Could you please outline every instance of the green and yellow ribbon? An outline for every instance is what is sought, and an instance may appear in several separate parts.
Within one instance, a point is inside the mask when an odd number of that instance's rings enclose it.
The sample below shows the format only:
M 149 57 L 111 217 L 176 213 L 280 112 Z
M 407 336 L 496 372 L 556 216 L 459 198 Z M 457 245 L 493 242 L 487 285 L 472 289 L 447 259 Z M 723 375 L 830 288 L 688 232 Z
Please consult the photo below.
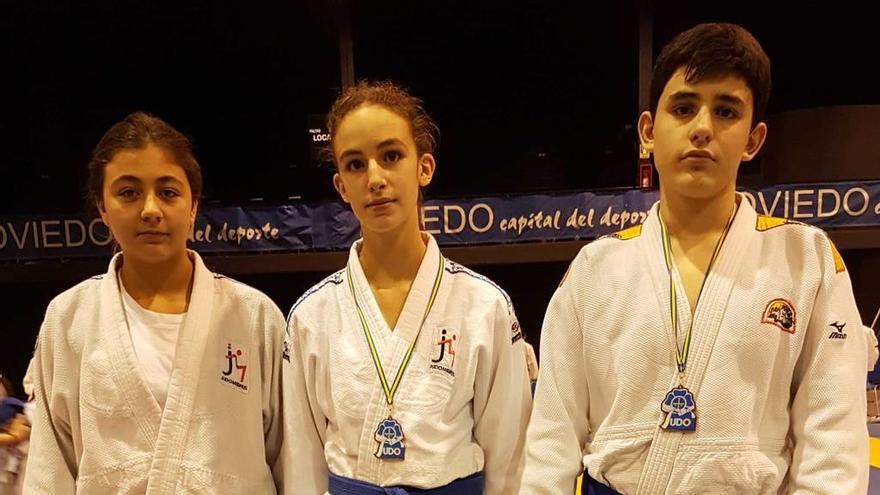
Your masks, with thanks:
M 694 319 L 693 317 L 684 337 L 684 344 L 679 346 L 679 327 L 677 305 L 677 292 L 673 274 L 674 270 L 673 256 L 668 231 L 658 209 L 658 218 L 661 228 L 661 234 L 665 261 L 669 278 L 669 287 L 671 306 L 670 314 L 672 327 L 674 334 L 676 350 L 676 363 L 680 378 L 685 372 L 691 340 Z M 703 289 L 720 251 L 735 217 L 737 209 L 735 208 L 717 242 L 699 290 L 695 307 L 699 305 Z M 694 316 L 697 313 L 694 307 Z
M 386 397 L 387 405 L 391 408 L 400 383 L 407 367 L 420 334 L 435 301 L 441 282 L 444 269 L 444 259 L 441 253 L 439 257 L 438 268 L 430 297 L 427 304 L 417 333 L 410 344 L 394 379 L 390 387 L 385 373 L 370 329 L 358 299 L 354 286 L 350 266 L 346 267 L 346 275 L 353 300 L 367 341 L 374 365 L 376 369 Z

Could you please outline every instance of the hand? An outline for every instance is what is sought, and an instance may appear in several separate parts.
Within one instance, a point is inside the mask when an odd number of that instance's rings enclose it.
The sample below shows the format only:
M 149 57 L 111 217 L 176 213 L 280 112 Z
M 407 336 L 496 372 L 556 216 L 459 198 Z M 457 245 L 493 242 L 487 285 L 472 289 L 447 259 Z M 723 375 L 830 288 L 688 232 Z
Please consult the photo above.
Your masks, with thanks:
M 7 428 L 7 432 L 18 440 L 16 444 L 28 439 L 31 429 L 29 424 L 25 415 L 19 413 L 12 421 Z

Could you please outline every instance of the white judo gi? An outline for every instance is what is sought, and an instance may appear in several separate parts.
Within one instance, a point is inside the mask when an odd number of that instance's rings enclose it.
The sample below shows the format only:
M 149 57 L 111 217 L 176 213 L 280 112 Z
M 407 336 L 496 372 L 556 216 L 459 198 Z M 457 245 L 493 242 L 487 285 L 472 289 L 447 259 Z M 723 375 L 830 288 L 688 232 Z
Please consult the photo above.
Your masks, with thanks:
M 344 270 L 337 272 L 306 292 L 290 310 L 284 362 L 284 457 L 298 474 L 288 480 L 285 493 L 314 495 L 326 491 L 328 467 L 334 474 L 383 486 L 401 485 L 434 488 L 483 470 L 486 494 L 517 494 L 521 474 L 525 429 L 532 404 L 522 334 L 508 296 L 489 279 L 446 259 L 436 299 L 424 325 L 394 402 L 393 415 L 402 425 L 406 453 L 403 461 L 381 460 L 374 455 L 379 444 L 374 437 L 378 423 L 388 416 L 384 391 L 377 374 Z M 441 255 L 434 239 L 427 235 L 429 245 L 393 332 L 388 328 L 358 261 L 358 242 L 351 249 L 348 263 L 355 289 L 389 380 L 396 374 L 408 346 L 417 333 L 437 275 Z
M 48 307 L 35 352 L 34 373 L 37 416 L 32 433 L 25 494 L 209 494 L 274 493 L 281 483 L 282 465 L 276 465 L 281 445 L 280 367 L 279 360 L 285 328 L 284 317 L 268 297 L 254 289 L 209 271 L 195 252 L 189 252 L 196 264 L 188 311 L 178 339 L 165 407 L 162 411 L 144 379 L 127 327 L 116 270 L 119 254 L 111 261 L 108 273 L 85 281 L 56 297 Z
M 741 204 L 697 304 L 684 384 L 695 396 L 697 431 L 685 433 L 660 429 L 662 400 L 677 381 L 674 332 L 670 321 L 669 278 L 665 264 L 656 203 L 644 224 L 584 246 L 549 304 L 541 342 L 541 369 L 528 436 L 522 494 L 572 494 L 577 474 L 586 467 L 592 477 L 625 494 L 735 494 L 804 493 L 865 494 L 868 475 L 868 439 L 865 414 L 866 335 L 854 301 L 850 281 L 839 254 L 821 229 L 759 215 L 741 195 Z M 684 333 L 693 318 L 676 270 L 680 327 Z

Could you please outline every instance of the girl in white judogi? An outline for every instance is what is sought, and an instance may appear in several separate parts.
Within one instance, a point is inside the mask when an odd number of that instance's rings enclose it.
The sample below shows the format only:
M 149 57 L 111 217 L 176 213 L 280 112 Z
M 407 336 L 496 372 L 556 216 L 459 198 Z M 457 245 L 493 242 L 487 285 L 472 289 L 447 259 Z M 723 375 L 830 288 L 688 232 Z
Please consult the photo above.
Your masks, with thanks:
M 283 315 L 263 293 L 208 271 L 198 254 L 185 248 L 195 217 L 202 180 L 188 140 L 163 120 L 136 112 L 112 127 L 98 143 L 90 163 L 90 192 L 104 221 L 121 248 L 105 274 L 90 278 L 55 298 L 48 307 L 35 352 L 33 372 L 37 410 L 24 491 L 30 494 L 77 494 L 274 493 L 281 480 L 281 465 L 276 465 L 281 445 L 279 363 L 284 325 Z
M 298 475 L 286 485 L 287 494 L 368 494 L 398 493 L 517 494 L 523 459 L 524 430 L 532 406 L 522 333 L 507 294 L 488 279 L 443 257 L 432 236 L 419 230 L 420 189 L 429 184 L 435 171 L 433 125 L 416 99 L 390 83 L 362 83 L 346 91 L 335 103 L 328 118 L 336 173 L 332 182 L 343 200 L 350 204 L 364 236 L 351 247 L 347 266 L 306 292 L 290 310 L 284 357 L 285 461 L 296 467 Z

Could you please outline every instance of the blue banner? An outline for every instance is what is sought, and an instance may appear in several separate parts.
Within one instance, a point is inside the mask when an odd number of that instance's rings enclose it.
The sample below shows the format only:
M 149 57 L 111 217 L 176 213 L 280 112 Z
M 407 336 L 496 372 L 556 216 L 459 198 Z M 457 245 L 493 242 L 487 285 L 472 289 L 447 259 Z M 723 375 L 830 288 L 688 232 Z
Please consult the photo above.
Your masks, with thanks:
M 460 244 L 591 239 L 641 223 L 659 195 L 657 191 L 632 190 L 615 194 L 596 194 L 588 192 L 563 195 L 539 195 L 479 198 L 462 201 L 428 201 L 423 209 L 425 229 L 436 236 L 440 244 L 455 245 Z M 880 181 L 784 185 L 755 190 L 740 190 L 759 214 L 792 219 L 827 229 L 859 227 L 880 227 Z
M 471 199 L 463 201 L 428 201 L 423 207 L 423 221 L 425 230 L 435 235 L 441 245 L 458 245 L 462 244 L 589 239 L 617 231 L 643 222 L 649 210 L 658 197 L 657 191 L 644 192 L 637 189 L 616 194 L 596 194 L 587 192 L 563 195 L 537 195 Z
M 631 190 L 617 193 L 583 193 L 433 200 L 424 203 L 422 214 L 425 230 L 435 235 L 441 245 L 457 245 L 591 239 L 643 222 L 650 207 L 659 198 L 656 191 Z M 346 249 L 359 235 L 358 223 L 348 206 L 340 202 L 268 207 L 209 207 L 200 212 L 190 238 L 192 247 L 201 253 L 278 252 Z M 794 219 L 826 229 L 862 227 L 880 227 L 880 181 L 785 185 L 742 191 L 760 214 Z M 0 218 L 0 260 L 27 260 L 105 256 L 111 252 L 112 241 L 107 227 L 98 219 L 73 215 L 59 216 L 34 215 Z

